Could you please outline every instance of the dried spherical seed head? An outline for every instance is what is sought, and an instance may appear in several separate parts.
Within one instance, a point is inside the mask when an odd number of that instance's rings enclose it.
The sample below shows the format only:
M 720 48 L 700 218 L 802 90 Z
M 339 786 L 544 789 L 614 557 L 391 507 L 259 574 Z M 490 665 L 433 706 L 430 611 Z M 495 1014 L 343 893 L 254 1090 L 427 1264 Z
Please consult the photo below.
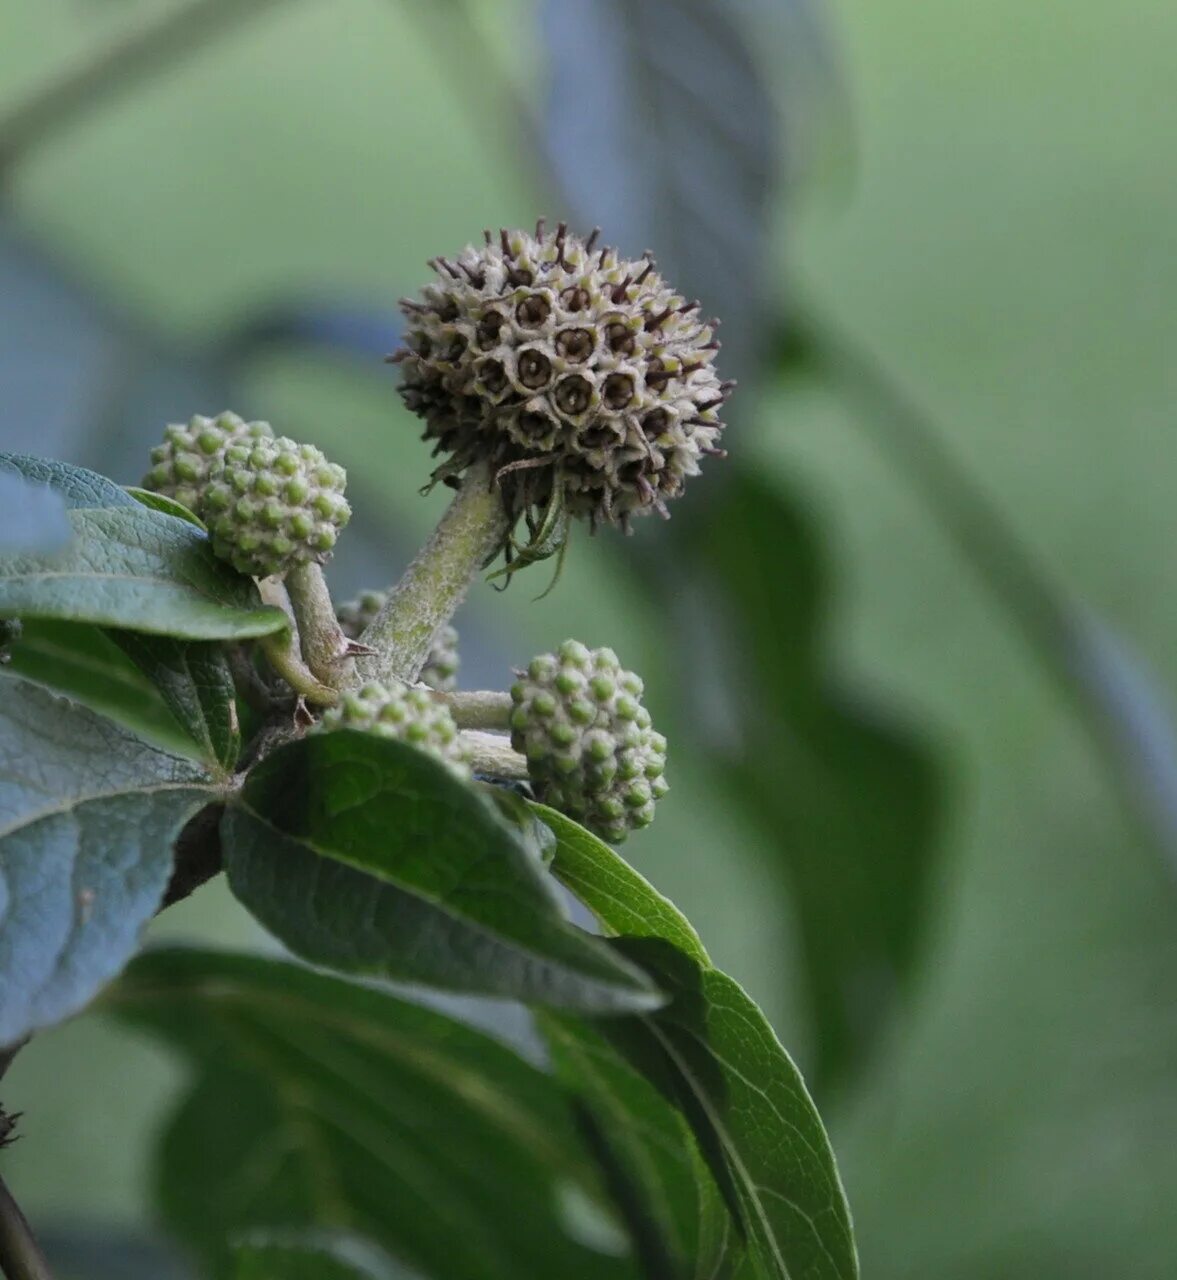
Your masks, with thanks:
M 568 513 L 627 527 L 631 515 L 666 511 L 666 502 L 682 493 L 686 478 L 698 473 L 701 456 L 723 452 L 716 446 L 723 426 L 718 414 L 733 384 L 720 382 L 712 364 L 718 347 L 713 326 L 698 319 L 697 308 L 665 284 L 648 255 L 635 262 L 574 236 L 562 224 L 551 234 L 539 225 L 535 235 L 504 231 L 450 259 L 432 261 L 440 280 L 424 288 L 420 299 L 401 302 L 407 318 L 405 345 L 393 358 L 402 365 L 404 403 L 426 421 L 425 435 L 445 457 L 433 478 L 447 478 L 484 459 L 497 474 L 512 516 L 546 507 L 559 476 Z
M 617 844 L 632 830 L 651 823 L 656 802 L 668 790 L 665 778 L 666 741 L 652 729 L 649 713 L 640 700 L 644 688 L 638 675 L 623 669 L 615 653 L 607 648 L 592 650 L 576 641 L 566 641 L 556 653 L 534 657 L 512 687 L 511 738 L 513 748 L 525 756 L 536 798 L 578 820 L 595 833 Z
M 174 499 L 191 510 L 198 511 L 208 481 L 221 464 L 228 445 L 274 437 L 269 423 L 258 421 L 247 422 L 234 413 L 224 412 L 212 418 L 196 414 L 188 424 L 170 424 L 165 429 L 163 442 L 152 449 L 150 457 L 152 466 L 141 482 L 144 488 Z
M 459 736 L 457 727 L 449 710 L 433 699 L 427 691 L 398 683 L 388 685 L 371 682 L 357 690 L 345 692 L 338 703 L 327 710 L 313 732 L 328 732 L 344 728 L 357 730 L 405 742 L 440 759 L 459 776 L 469 777 L 469 753 Z
M 352 511 L 343 495 L 347 476 L 342 467 L 329 462 L 318 448 L 281 437 L 228 444 L 218 467 L 205 487 L 199 513 L 208 525 L 215 553 L 240 571 L 258 577 L 283 574 L 300 564 L 327 561 Z

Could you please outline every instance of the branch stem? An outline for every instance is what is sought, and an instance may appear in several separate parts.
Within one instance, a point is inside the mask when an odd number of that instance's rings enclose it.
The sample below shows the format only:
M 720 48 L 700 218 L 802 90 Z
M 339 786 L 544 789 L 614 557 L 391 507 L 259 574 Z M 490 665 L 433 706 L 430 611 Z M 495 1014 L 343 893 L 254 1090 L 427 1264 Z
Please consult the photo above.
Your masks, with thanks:
M 339 624 L 321 567 L 313 562 L 296 567 L 287 574 L 285 581 L 289 598 L 297 624 L 301 654 L 313 675 L 331 689 L 343 688 L 351 680 L 353 666 L 349 643 Z
M 495 691 L 456 691 L 433 694 L 434 699 L 449 709 L 459 729 L 499 730 L 504 731 L 509 728 L 510 715 L 514 704 L 509 694 Z
M 349 684 L 355 686 L 369 680 L 416 682 L 425 664 L 436 636 L 461 604 L 474 577 L 499 548 L 510 527 L 499 492 L 493 487 L 488 467 L 480 463 L 466 471 L 457 494 L 431 536 L 359 639 L 376 653 L 359 657 Z
M 526 780 L 528 776 L 527 762 L 525 757 L 511 748 L 509 740 L 503 735 L 473 730 L 468 730 L 459 733 L 459 740 L 471 753 L 471 767 L 476 774 L 503 780 Z
M 321 682 L 302 658 L 298 623 L 291 600 L 284 581 L 274 578 L 258 579 L 259 593 L 264 603 L 281 608 L 290 620 L 289 628 L 260 637 L 259 643 L 274 671 L 308 702 L 314 705 L 331 705 L 339 699 L 337 690 Z
M 4 1181 L 0 1177 L 0 1269 L 8 1280 L 52 1280 L 51 1272 L 27 1221 Z

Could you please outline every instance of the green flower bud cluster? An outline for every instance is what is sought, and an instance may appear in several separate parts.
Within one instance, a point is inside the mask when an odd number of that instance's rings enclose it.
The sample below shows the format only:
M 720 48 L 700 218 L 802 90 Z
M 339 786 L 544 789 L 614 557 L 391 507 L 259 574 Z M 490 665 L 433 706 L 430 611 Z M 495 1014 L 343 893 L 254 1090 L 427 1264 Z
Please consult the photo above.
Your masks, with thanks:
M 652 729 L 650 715 L 642 703 L 643 682 L 633 673 L 623 669 L 611 648 L 592 650 L 576 641 L 565 641 L 556 653 L 536 656 L 512 687 L 511 740 L 513 748 L 525 756 L 537 799 L 576 819 L 607 840 L 620 844 L 630 832 L 652 822 L 656 801 L 668 791 L 665 775 L 666 739 Z
M 437 757 L 461 777 L 469 777 L 468 752 L 458 735 L 457 727 L 449 710 L 435 701 L 425 690 L 401 684 L 385 685 L 372 681 L 357 690 L 344 693 L 339 703 L 325 712 L 315 731 L 326 732 L 345 728 L 358 730 L 405 742 Z
M 453 692 L 457 687 L 457 674 L 461 663 L 458 650 L 459 633 L 452 625 L 446 625 L 436 638 L 420 677 L 421 682 L 439 692 Z M 387 600 L 387 592 L 375 590 L 364 590 L 353 600 L 337 607 L 337 618 L 344 636 L 357 641 Z
M 193 416 L 188 424 L 171 424 L 166 427 L 163 442 L 150 451 L 151 467 L 141 482 L 144 488 L 174 499 L 197 514 L 210 476 L 221 466 L 226 448 L 231 444 L 272 438 L 274 433 L 269 424 L 261 421 L 247 422 L 233 412 L 223 412 L 214 418 L 198 415 Z
M 259 577 L 284 574 L 298 565 L 328 560 L 340 532 L 350 519 L 351 509 L 344 495 L 347 474 L 342 467 L 329 462 L 318 448 L 282 436 L 229 444 L 206 486 L 198 512 L 208 525 L 215 553 L 232 564 L 240 572 Z

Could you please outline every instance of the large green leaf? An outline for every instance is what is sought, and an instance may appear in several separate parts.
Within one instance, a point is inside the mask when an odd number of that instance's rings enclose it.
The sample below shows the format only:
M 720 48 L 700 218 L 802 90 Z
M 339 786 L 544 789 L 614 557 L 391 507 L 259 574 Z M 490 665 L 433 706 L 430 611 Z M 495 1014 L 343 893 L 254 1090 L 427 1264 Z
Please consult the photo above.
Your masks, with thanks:
M 0 678 L 0 1046 L 14 1043 L 34 1029 L 57 1022 L 80 1008 L 121 969 L 138 944 L 141 931 L 159 905 L 172 869 L 172 843 L 187 820 L 211 797 L 206 776 L 196 765 L 157 751 L 107 721 L 32 684 L 7 676 Z
M 168 1226 L 205 1259 L 217 1277 L 233 1275 L 226 1241 L 239 1230 L 307 1226 L 356 1232 L 437 1280 L 516 1280 L 524 1275 L 572 1280 L 637 1280 L 629 1261 L 600 1251 L 574 1237 L 573 1204 L 600 1204 L 593 1171 L 579 1144 L 560 1085 L 499 1042 L 443 1015 L 379 991 L 281 962 L 197 951 L 167 950 L 140 956 L 105 1000 L 107 1009 L 169 1040 L 200 1067 L 199 1082 L 167 1129 L 157 1176 L 159 1204 Z
M 924 905 L 934 858 L 940 808 L 940 777 L 928 746 L 897 718 L 839 685 L 828 669 L 822 643 L 826 603 L 825 576 L 811 527 L 784 490 L 747 467 L 735 467 L 693 541 L 694 564 L 709 572 L 710 616 L 729 631 L 718 636 L 738 716 L 739 738 L 711 752 L 713 771 L 742 799 L 746 813 L 766 830 L 778 848 L 778 869 L 799 923 L 811 1013 L 817 1030 L 813 1075 L 819 1090 L 844 1080 L 874 1044 L 895 996 L 912 973 L 923 935 Z
M 8 671 L 62 694 L 119 722 L 167 751 L 194 756 L 201 750 L 191 735 L 185 732 L 156 687 L 128 658 L 106 631 L 90 624 L 66 622 L 52 619 L 34 619 L 23 621 L 18 639 L 10 646 Z
M 0 556 L 0 616 L 61 619 L 195 640 L 239 639 L 272 633 L 289 624 L 280 610 L 262 605 L 254 583 L 214 557 L 206 534 L 186 520 L 144 507 L 119 487 L 92 472 L 13 454 L 0 454 L 0 474 L 14 474 L 45 484 L 65 500 L 73 536 L 68 546 L 57 552 Z
M 682 1114 L 662 1097 L 648 1079 L 618 1052 L 596 1027 L 566 1015 L 543 1012 L 536 1019 L 548 1045 L 556 1074 L 582 1100 L 591 1143 L 622 1216 L 633 1222 L 632 1234 L 648 1280 L 660 1280 L 664 1277 L 712 1280 L 728 1275 L 742 1250 L 733 1221 Z
M 164 702 L 198 747 L 204 759 L 223 770 L 231 770 L 237 759 L 241 743 L 235 688 L 222 646 L 214 642 L 184 641 L 165 636 L 149 636 L 127 631 L 111 632 L 113 639 L 157 689 Z
M 643 967 L 672 998 L 666 1006 L 650 1014 L 610 1020 L 600 1027 L 619 1053 L 685 1115 L 712 1170 L 742 1226 L 755 1275 L 782 1280 L 799 1275 L 824 1280 L 849 1280 L 859 1274 L 849 1211 L 825 1130 L 801 1077 L 760 1010 L 731 978 L 710 966 L 696 947 L 680 945 L 690 928 L 677 912 L 605 845 L 567 819 L 538 809 L 558 837 L 552 872 L 576 891 L 629 958 Z M 592 1072 L 584 1077 L 588 1088 L 594 1083 Z
M 265 1231 L 249 1233 L 234 1249 L 235 1266 L 234 1280 L 413 1280 L 409 1272 L 391 1261 L 383 1251 L 366 1241 L 342 1233 Z
M 312 736 L 276 751 L 254 770 L 226 815 L 222 830 L 229 884 L 240 900 L 296 954 L 333 968 L 566 1008 L 600 1011 L 646 1009 L 661 1002 L 655 988 L 636 970 L 564 918 L 554 886 L 519 826 L 506 820 L 481 789 L 458 779 L 436 759 L 406 744 L 344 730 Z

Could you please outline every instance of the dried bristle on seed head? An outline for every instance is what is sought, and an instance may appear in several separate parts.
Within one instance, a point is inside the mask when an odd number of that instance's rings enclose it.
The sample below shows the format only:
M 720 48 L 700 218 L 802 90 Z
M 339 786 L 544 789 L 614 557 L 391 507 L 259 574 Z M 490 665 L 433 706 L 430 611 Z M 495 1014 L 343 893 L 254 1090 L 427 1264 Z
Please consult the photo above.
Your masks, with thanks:
M 568 514 L 627 528 L 631 517 L 656 512 L 663 515 L 705 456 L 720 454 L 721 409 L 732 387 L 717 376 L 715 326 L 698 318 L 698 303 L 676 293 L 660 276 L 651 255 L 627 261 L 613 249 L 597 247 L 597 231 L 584 241 L 560 225 L 549 233 L 541 221 L 534 234 L 504 229 L 451 259 L 437 258 L 430 263 L 439 278 L 402 306 L 407 322 L 403 349 L 397 353 L 404 402 L 426 422 L 424 436 L 442 458 L 433 478 L 448 479 L 485 460 L 497 475 L 512 517 L 546 508 L 558 476 Z

